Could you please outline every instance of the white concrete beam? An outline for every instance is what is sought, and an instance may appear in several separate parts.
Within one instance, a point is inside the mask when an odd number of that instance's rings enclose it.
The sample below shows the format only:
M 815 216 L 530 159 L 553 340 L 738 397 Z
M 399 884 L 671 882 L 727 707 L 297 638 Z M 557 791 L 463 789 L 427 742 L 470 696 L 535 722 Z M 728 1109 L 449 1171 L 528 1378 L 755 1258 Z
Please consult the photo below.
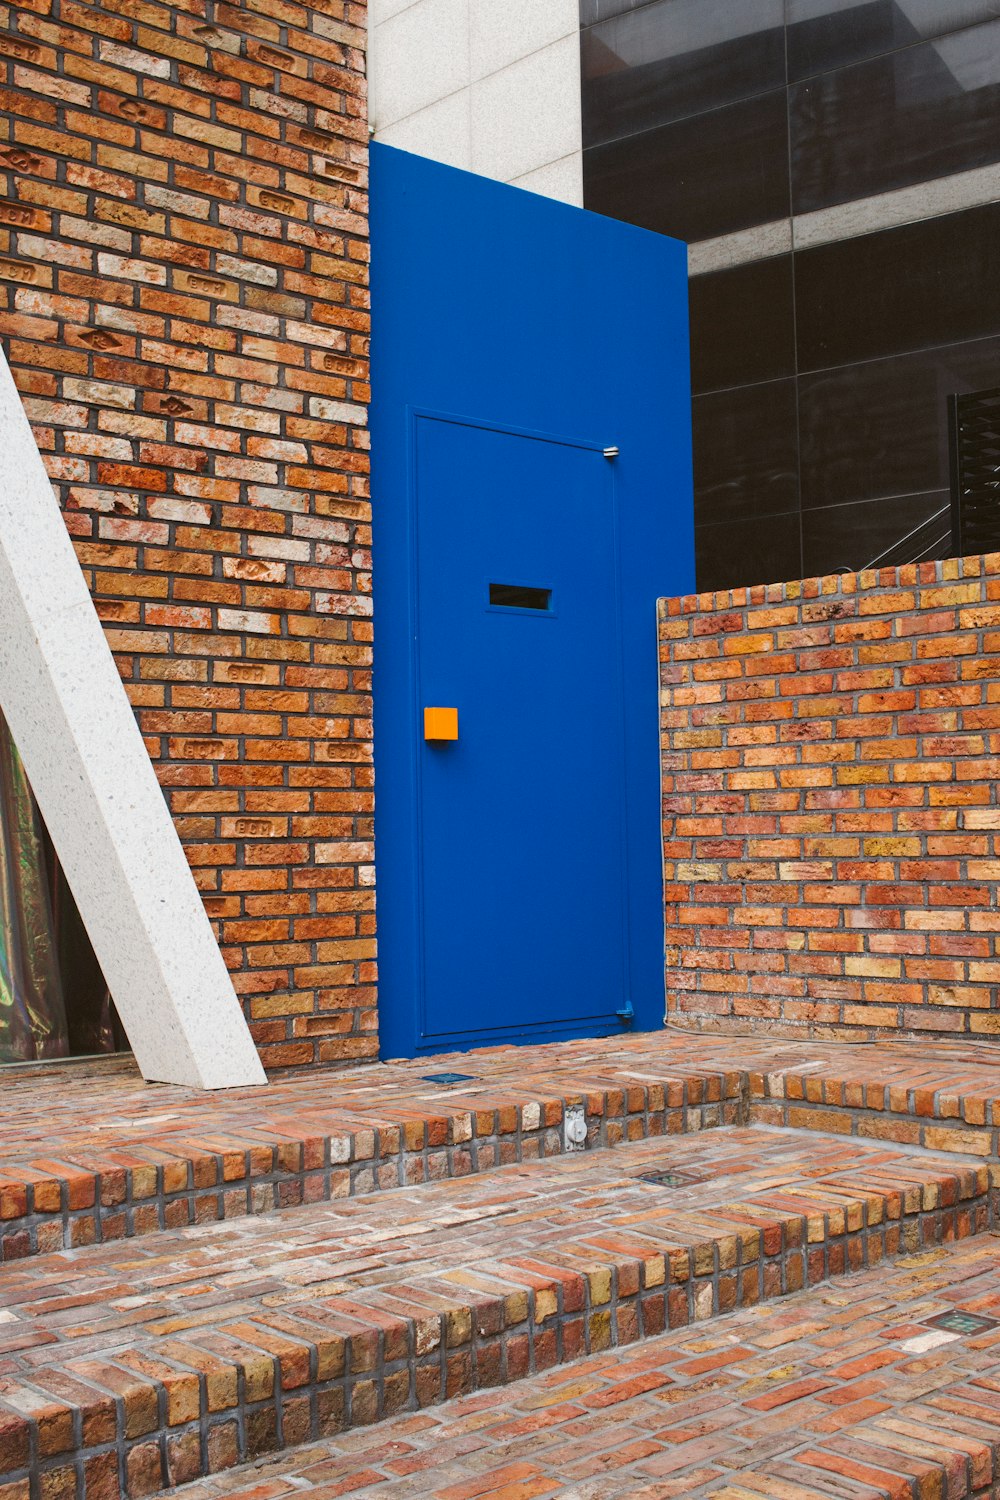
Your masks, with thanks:
M 266 1078 L 82 574 L 6 361 L 0 354 L 0 703 L 144 1078 L 209 1089 L 265 1083 Z

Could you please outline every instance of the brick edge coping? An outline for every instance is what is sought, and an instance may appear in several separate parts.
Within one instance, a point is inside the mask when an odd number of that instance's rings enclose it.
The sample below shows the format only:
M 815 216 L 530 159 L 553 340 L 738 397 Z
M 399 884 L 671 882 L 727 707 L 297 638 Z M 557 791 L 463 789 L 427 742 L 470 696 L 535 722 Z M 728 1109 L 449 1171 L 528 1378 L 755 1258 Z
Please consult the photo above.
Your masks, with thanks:
M 819 599 L 844 601 L 874 590 L 897 588 L 916 588 L 1000 575 L 1000 553 L 988 553 L 837 574 L 821 575 L 800 579 L 659 598 L 657 602 L 658 619 L 662 621 L 682 615 L 731 609 L 736 610 L 754 607 Z M 893 612 L 897 605 L 888 601 L 886 612 Z
M 147 1495 L 288 1448 L 475 1390 L 494 1387 L 578 1358 L 783 1296 L 894 1256 L 987 1232 L 996 1218 L 1000 1190 L 990 1187 L 993 1170 L 966 1164 L 954 1173 L 939 1171 L 930 1183 L 869 1188 L 864 1197 L 842 1200 L 834 1213 L 798 1214 L 760 1208 L 743 1233 L 732 1226 L 700 1245 L 639 1258 L 618 1254 L 582 1273 L 532 1260 L 516 1263 L 523 1284 L 500 1296 L 488 1294 L 390 1323 L 376 1311 L 365 1326 L 363 1309 L 353 1302 L 346 1317 L 353 1330 L 318 1341 L 287 1326 L 282 1334 L 244 1319 L 235 1333 L 247 1349 L 228 1359 L 211 1353 L 188 1365 L 143 1354 L 77 1361 L 56 1376 L 76 1386 L 77 1400 L 46 1398 L 45 1370 L 34 1383 L 40 1395 L 29 1416 L 14 1410 L 14 1391 L 0 1398 L 0 1491 L 6 1500 L 33 1500 L 42 1495 L 87 1500 L 109 1493 Z

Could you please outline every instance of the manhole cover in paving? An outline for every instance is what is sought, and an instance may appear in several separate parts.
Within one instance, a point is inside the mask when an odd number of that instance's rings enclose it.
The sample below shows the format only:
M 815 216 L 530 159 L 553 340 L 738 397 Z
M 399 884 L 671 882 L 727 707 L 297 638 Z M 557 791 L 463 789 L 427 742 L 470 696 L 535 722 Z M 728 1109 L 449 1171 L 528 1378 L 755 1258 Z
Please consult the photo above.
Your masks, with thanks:
M 706 1174 L 696 1171 L 671 1168 L 666 1168 L 639 1174 L 638 1180 L 662 1187 L 670 1188 L 681 1187 L 699 1183 L 707 1180 Z
M 925 1321 L 925 1325 L 960 1335 L 968 1335 L 977 1334 L 998 1326 L 998 1319 L 956 1310 L 938 1315 Z
M 422 1081 L 446 1085 L 455 1084 L 468 1081 L 478 1081 L 476 1075 L 471 1075 L 455 1072 L 443 1072 L 430 1075 L 422 1075 Z

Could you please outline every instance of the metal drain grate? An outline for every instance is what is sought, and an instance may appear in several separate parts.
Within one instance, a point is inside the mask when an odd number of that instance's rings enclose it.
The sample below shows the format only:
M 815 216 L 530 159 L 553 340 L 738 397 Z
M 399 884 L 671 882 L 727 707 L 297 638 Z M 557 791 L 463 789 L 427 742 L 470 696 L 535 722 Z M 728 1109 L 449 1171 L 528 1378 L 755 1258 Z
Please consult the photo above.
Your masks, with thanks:
M 455 1072 L 443 1072 L 430 1075 L 422 1075 L 422 1081 L 446 1085 L 455 1084 L 470 1081 L 479 1081 L 476 1075 L 471 1075 Z
M 998 1326 L 998 1319 L 956 1310 L 938 1315 L 925 1321 L 925 1326 L 942 1330 L 959 1335 L 971 1335 L 980 1333 Z
M 639 1174 L 638 1180 L 662 1187 L 671 1188 L 678 1188 L 707 1181 L 706 1174 L 696 1171 L 671 1168 L 665 1168 L 659 1170 L 646 1172 Z

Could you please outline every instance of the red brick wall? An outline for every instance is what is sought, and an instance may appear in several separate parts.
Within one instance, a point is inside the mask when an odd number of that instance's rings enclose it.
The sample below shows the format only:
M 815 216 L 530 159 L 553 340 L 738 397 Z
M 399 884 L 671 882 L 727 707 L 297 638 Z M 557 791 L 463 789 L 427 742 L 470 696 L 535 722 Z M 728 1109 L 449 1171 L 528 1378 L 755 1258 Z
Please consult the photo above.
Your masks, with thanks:
M 370 1056 L 376 1051 L 371 810 L 367 299 L 365 6 L 352 0 L 252 0 L 248 3 L 33 0 L 1 8 L 0 247 L 5 347 L 163 786 L 267 1066 Z
M 1000 723 L 1000 555 L 660 601 L 668 1016 L 674 1022 L 708 1029 L 1000 1033 L 998 932 Z

